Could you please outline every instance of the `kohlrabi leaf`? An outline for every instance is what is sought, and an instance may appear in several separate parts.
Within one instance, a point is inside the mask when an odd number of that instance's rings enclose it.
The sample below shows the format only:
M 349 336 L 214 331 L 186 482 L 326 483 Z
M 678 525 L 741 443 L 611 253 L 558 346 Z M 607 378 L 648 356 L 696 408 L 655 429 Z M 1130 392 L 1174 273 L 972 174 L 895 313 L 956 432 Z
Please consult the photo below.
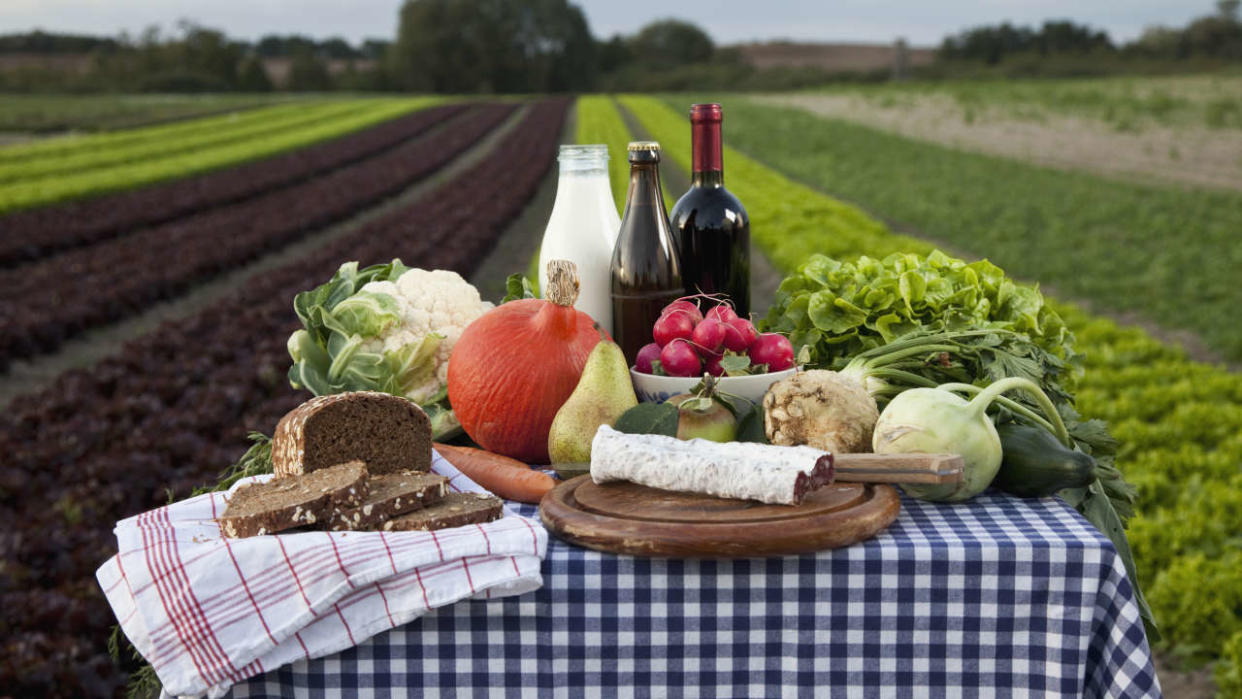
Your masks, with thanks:
M 763 424 L 763 409 L 761 405 L 755 404 L 742 413 L 738 420 L 737 441 L 746 442 L 768 443 Z
M 667 403 L 641 403 L 628 410 L 619 417 L 614 426 L 617 431 L 634 434 L 659 434 L 667 436 L 676 436 L 680 414 L 677 406 Z

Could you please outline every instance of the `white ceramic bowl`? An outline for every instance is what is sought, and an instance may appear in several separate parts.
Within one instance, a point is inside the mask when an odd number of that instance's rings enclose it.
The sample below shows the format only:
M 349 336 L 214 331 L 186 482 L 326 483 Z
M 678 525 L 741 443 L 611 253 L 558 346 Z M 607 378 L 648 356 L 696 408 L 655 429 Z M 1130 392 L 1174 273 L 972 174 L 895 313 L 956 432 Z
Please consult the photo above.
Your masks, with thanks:
M 679 377 L 663 376 L 641 373 L 631 366 L 630 372 L 634 389 L 640 402 L 662 402 L 675 395 L 686 393 L 701 381 L 701 377 Z M 717 384 L 719 391 L 740 396 L 758 404 L 771 384 L 796 373 L 796 367 L 779 372 L 735 377 L 719 377 Z

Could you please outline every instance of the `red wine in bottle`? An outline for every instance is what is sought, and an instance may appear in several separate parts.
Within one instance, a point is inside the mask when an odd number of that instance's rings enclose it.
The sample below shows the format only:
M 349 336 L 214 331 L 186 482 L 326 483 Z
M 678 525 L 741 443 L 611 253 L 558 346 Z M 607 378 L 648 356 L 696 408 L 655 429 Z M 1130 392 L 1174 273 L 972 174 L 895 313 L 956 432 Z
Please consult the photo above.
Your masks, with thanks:
M 724 294 L 729 298 L 739 316 L 748 317 L 750 297 L 749 217 L 740 201 L 724 187 L 721 138 L 722 112 L 720 104 L 694 104 L 690 111 L 692 134 L 692 183 L 690 188 L 677 202 L 669 215 L 678 239 L 686 293 Z
M 659 144 L 655 142 L 631 142 L 627 150 L 631 170 L 626 202 L 611 264 L 611 291 L 613 315 L 613 336 L 632 366 L 639 349 L 652 341 L 652 328 L 664 306 L 683 295 L 684 288 L 679 251 L 664 208 L 658 169 L 661 153 Z

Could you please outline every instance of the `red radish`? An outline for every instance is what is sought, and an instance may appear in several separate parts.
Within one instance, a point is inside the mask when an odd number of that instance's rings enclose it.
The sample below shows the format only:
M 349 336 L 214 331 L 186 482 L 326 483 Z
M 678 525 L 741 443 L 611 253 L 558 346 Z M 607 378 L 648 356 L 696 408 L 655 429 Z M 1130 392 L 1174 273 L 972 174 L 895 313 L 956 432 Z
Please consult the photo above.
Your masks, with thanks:
M 693 346 L 688 340 L 678 339 L 667 344 L 661 351 L 660 358 L 661 364 L 666 373 L 672 376 L 686 377 L 697 376 L 701 374 L 701 364 L 700 359 Z
M 726 340 L 726 331 L 729 326 L 724 323 L 706 318 L 694 328 L 692 340 L 699 348 L 701 354 L 718 354 L 723 344 Z
M 653 374 L 653 369 L 652 362 L 660 360 L 661 354 L 661 348 L 657 343 L 653 342 L 645 345 L 638 351 L 635 361 L 635 368 L 638 372 L 646 374 Z
M 695 325 L 693 318 L 688 312 L 677 310 L 662 315 L 653 326 L 653 338 L 658 345 L 663 348 L 676 339 L 688 340 L 692 338 Z
M 727 349 L 736 352 L 745 352 L 756 339 L 758 334 L 754 326 L 749 320 L 740 317 L 728 322 L 728 326 L 737 333 L 731 332 L 726 335 L 724 342 Z
M 661 312 L 662 315 L 676 311 L 683 311 L 690 314 L 696 324 L 703 320 L 703 315 L 697 304 L 688 300 L 682 299 L 668 304 Z
M 720 304 L 713 307 L 705 314 L 705 318 L 727 323 L 739 317 L 731 306 Z
M 755 342 L 750 346 L 748 354 L 753 365 L 766 364 L 769 372 L 783 371 L 794 366 L 794 351 L 791 343 L 785 336 L 775 333 L 765 333 L 757 336 Z
M 724 370 L 720 363 L 723 358 L 724 354 L 713 354 L 708 357 L 704 364 L 703 370 L 714 376 L 720 377 L 724 375 Z

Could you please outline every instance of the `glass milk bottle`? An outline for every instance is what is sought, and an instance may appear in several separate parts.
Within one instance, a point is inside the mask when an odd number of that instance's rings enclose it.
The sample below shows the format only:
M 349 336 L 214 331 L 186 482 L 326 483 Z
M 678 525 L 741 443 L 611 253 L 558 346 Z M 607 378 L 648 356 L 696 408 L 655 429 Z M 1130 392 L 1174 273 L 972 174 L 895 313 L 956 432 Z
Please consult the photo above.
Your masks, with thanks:
M 541 293 L 548 288 L 547 261 L 554 259 L 566 259 L 575 263 L 580 279 L 580 289 L 575 308 L 587 313 L 611 334 L 613 328 L 610 283 L 610 265 L 621 221 L 610 188 L 607 145 L 602 144 L 561 145 L 559 152 L 559 180 L 553 209 L 542 240 L 539 264 L 539 286 Z

